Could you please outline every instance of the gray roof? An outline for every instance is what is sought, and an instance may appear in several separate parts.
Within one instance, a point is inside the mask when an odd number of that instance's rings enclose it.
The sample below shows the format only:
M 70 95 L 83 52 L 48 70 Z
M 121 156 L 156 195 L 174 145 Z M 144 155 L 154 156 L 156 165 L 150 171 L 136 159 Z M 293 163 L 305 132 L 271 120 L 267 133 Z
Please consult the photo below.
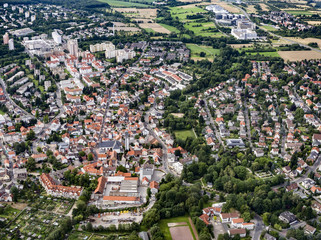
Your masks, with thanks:
M 122 146 L 120 142 L 118 141 L 107 141 L 99 143 L 99 146 L 97 147 L 102 148 L 108 148 L 117 149 L 121 149 Z

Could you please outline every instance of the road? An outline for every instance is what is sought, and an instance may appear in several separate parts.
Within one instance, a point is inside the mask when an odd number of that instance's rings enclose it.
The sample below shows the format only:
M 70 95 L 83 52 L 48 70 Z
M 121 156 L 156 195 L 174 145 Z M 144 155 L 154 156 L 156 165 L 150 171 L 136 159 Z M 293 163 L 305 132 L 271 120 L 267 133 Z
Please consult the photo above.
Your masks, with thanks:
M 15 103 L 11 98 L 9 94 L 8 94 L 6 89 L 6 85 L 2 78 L 0 78 L 0 83 L 3 89 L 3 91 L 6 97 L 10 102 L 13 106 L 21 110 L 24 114 L 30 118 L 35 119 L 35 116 L 34 116 L 26 111 Z
M 211 126 L 212 124 L 213 129 L 215 132 L 215 134 L 220 144 L 221 145 L 225 148 L 224 142 L 222 141 L 221 136 L 215 124 L 211 113 L 208 107 L 207 100 L 208 99 L 204 99 L 205 107 L 205 109 L 210 120 Z
M 245 119 L 247 130 L 247 135 L 248 139 L 251 149 L 253 148 L 253 145 L 251 137 L 251 130 L 250 125 L 249 114 L 246 99 L 244 103 L 245 109 L 244 113 L 245 115 Z
M 264 230 L 264 226 L 265 226 L 262 219 L 259 215 L 256 214 L 254 217 L 255 228 L 252 238 L 254 240 L 259 240 L 263 230 Z
M 100 130 L 98 139 L 98 143 L 101 143 L 102 139 L 102 135 L 105 125 L 105 123 L 108 111 L 109 111 L 110 105 L 110 101 L 112 93 L 111 89 L 109 89 L 108 93 L 108 97 L 106 106 L 103 119 L 102 121 Z M 111 87 L 114 88 L 116 84 L 117 83 L 113 83 L 115 84 Z M 119 80 L 121 78 L 120 76 Z

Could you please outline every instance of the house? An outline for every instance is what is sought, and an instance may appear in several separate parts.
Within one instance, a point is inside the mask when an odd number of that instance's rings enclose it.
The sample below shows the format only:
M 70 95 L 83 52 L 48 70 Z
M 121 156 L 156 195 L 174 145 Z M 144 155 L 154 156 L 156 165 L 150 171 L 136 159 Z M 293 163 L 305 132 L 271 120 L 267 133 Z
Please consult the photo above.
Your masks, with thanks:
M 317 146 L 321 145 L 321 134 L 313 134 L 312 139 L 313 146 Z
M 258 149 L 254 149 L 254 151 L 253 151 L 256 157 L 263 157 L 264 155 L 264 151 L 262 149 L 256 148 Z
M 33 154 L 30 156 L 34 159 L 35 159 L 36 162 L 39 162 L 45 160 L 47 157 L 47 155 L 43 153 L 39 153 L 41 154 Z
M 282 212 L 279 217 L 280 220 L 286 223 L 293 224 L 297 222 L 296 216 L 292 213 L 288 211 L 284 211 L 286 212 Z
M 224 223 L 229 223 L 234 219 L 235 219 L 239 218 L 239 214 L 237 213 L 222 213 L 220 214 L 220 218 L 223 224 Z
M 246 235 L 246 230 L 244 229 L 229 229 L 228 232 L 229 236 L 233 236 L 231 237 L 238 235 L 241 237 L 245 237 Z
M 304 230 L 305 234 L 312 235 L 316 232 L 316 228 L 313 227 L 307 224 L 304 228 Z
M 233 228 L 241 228 L 243 223 L 244 223 L 244 219 L 242 218 L 235 218 L 237 219 L 232 219 L 231 223 L 233 224 L 231 224 Z
M 255 227 L 255 223 L 251 222 L 247 223 L 243 223 L 241 224 L 241 228 L 249 230 L 253 230 Z
M 159 188 L 159 184 L 155 181 L 151 181 L 153 182 L 150 182 L 150 187 L 152 194 L 156 194 L 157 193 Z
M 202 214 L 199 218 L 207 225 L 211 224 L 210 223 L 210 221 L 209 223 L 210 219 L 208 215 L 206 214 Z
M 318 213 L 316 214 L 320 214 L 321 212 L 321 204 L 319 202 L 315 201 L 313 201 L 311 205 L 312 209 Z
M 290 185 L 286 187 L 286 190 L 287 192 L 292 191 L 296 191 L 298 188 L 298 184 L 297 183 L 294 183 L 290 184 Z

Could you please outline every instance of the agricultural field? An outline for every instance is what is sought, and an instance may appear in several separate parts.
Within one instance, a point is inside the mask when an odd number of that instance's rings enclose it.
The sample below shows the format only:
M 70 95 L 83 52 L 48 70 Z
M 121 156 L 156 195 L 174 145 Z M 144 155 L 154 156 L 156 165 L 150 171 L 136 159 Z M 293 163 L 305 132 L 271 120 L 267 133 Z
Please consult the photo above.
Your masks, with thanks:
M 156 32 L 162 33 L 169 34 L 172 32 L 169 30 L 157 23 L 142 23 L 138 25 L 140 26 L 140 27 L 144 29 L 150 29 Z
M 279 53 L 277 52 L 255 52 L 257 53 L 250 52 L 246 52 L 247 55 L 260 55 L 268 57 L 280 57 Z
M 193 130 L 176 130 L 178 131 L 174 131 L 175 137 L 179 139 L 184 140 L 188 137 L 196 138 L 195 134 L 194 134 Z
M 240 13 L 240 10 L 236 7 L 231 4 L 228 3 L 220 0 L 211 0 L 211 3 L 214 4 L 220 5 L 222 7 L 231 13 Z
M 153 5 L 149 5 L 141 3 L 133 2 L 129 2 L 114 0 L 100 0 L 98 1 L 103 2 L 108 4 L 112 7 L 123 7 L 128 8 L 132 7 L 145 8 L 151 8 L 152 6 Z
M 310 16 L 314 14 L 314 13 L 309 11 L 303 10 L 289 10 L 285 9 L 286 12 L 295 16 L 298 15 L 305 15 Z
M 172 26 L 160 23 L 159 25 L 160 25 L 165 28 L 171 32 L 180 33 L 180 31 L 176 28 Z
M 186 45 L 191 51 L 191 58 L 194 60 L 202 60 L 204 59 L 213 60 L 214 56 L 218 54 L 219 54 L 219 49 L 215 49 L 209 46 L 200 45 L 194 44 L 188 44 Z M 200 57 L 200 53 L 202 52 L 206 53 L 205 57 Z
M 286 61 L 299 61 L 307 59 L 307 60 L 314 59 L 321 59 L 321 54 L 320 52 L 312 51 L 280 51 L 278 52 L 280 56 L 281 57 Z
M 176 217 L 168 219 L 162 219 L 159 224 L 160 228 L 164 235 L 166 240 L 195 240 L 199 237 L 195 235 L 196 233 L 193 232 L 193 227 L 190 222 L 188 216 L 182 216 L 180 217 Z M 180 228 L 177 230 L 175 230 L 175 228 Z M 181 228 L 182 226 L 185 228 Z
M 290 37 L 286 37 L 289 39 L 297 42 L 303 44 L 308 45 L 309 43 L 316 42 L 318 45 L 320 49 L 321 46 L 321 39 L 315 38 L 304 38 Z
M 141 21 L 145 22 L 152 21 L 156 18 L 157 14 L 157 10 L 155 9 L 149 8 L 151 9 L 141 8 L 115 8 L 113 9 L 137 21 Z
M 321 25 L 321 21 L 308 21 L 306 22 L 310 25 L 318 26 L 316 25 Z
M 207 37 L 205 36 L 216 37 L 221 37 L 223 34 L 219 32 L 216 28 L 215 24 L 212 22 L 210 22 L 204 18 L 196 19 L 188 19 L 187 16 L 190 15 L 196 15 L 199 13 L 206 13 L 207 11 L 201 8 L 196 6 L 195 4 L 190 4 L 192 5 L 188 5 L 177 7 L 171 7 L 170 10 L 171 14 L 173 18 L 178 18 L 181 22 L 185 23 L 184 26 L 187 29 L 194 32 L 194 34 L 198 36 L 202 36 Z

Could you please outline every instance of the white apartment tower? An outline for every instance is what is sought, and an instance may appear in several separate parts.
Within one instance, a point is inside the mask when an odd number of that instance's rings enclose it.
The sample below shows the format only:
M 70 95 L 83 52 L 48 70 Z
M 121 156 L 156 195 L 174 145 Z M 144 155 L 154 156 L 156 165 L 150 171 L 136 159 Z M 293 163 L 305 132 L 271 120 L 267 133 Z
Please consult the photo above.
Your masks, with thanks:
M 78 43 L 77 39 L 71 39 L 69 40 L 68 40 L 67 44 L 67 48 L 70 54 L 75 56 L 78 57 Z
M 9 50 L 14 50 L 15 49 L 14 46 L 14 40 L 12 39 L 10 39 L 8 43 L 9 45 Z

